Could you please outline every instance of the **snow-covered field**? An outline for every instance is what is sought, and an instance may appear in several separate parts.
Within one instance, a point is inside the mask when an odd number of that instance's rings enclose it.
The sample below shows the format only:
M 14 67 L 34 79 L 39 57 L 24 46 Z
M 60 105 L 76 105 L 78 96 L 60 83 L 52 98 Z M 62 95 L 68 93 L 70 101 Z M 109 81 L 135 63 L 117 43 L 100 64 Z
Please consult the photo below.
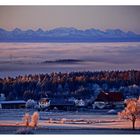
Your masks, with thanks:
M 38 126 L 38 130 L 36 130 L 36 133 L 52 134 L 57 133 L 55 134 L 69 133 L 76 133 L 80 134 L 83 130 L 83 134 L 88 134 L 103 133 L 117 133 L 115 132 L 116 130 L 118 134 L 123 133 L 127 134 L 127 131 L 130 131 L 131 127 L 131 122 L 130 122 L 126 120 L 119 120 L 118 116 L 105 113 L 105 109 L 103 114 L 101 111 L 87 112 L 40 112 L 40 118 Z M 22 118 L 26 110 L 0 110 L 0 133 L 11 133 L 18 127 L 24 126 L 23 121 L 22 123 Z M 140 121 L 136 121 L 136 127 L 138 130 L 134 131 L 129 132 L 131 133 L 139 133 L 140 135 L 140 131 L 137 131 L 140 129 Z M 62 125 L 61 120 L 63 118 L 65 118 L 65 121 Z M 53 119 L 51 123 L 50 124 L 49 119 Z M 28 112 L 32 115 L 33 111 Z M 5 132 L 6 128 L 10 131 Z

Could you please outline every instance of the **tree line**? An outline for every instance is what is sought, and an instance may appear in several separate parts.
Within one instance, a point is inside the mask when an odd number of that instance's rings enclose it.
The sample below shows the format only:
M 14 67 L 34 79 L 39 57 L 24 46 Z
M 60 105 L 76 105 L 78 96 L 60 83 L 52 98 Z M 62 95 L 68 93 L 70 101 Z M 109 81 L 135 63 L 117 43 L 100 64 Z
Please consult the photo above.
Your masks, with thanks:
M 102 90 L 106 92 L 113 91 L 117 91 L 121 92 L 125 96 L 131 95 L 135 96 L 139 96 L 140 90 L 140 71 L 130 70 L 128 71 L 104 71 L 92 72 L 88 71 L 84 72 L 76 72 L 64 73 L 58 72 L 60 73 L 41 74 L 18 76 L 14 78 L 15 77 L 10 77 L 0 78 L 0 93 L 4 94 L 6 98 L 6 100 L 19 100 L 23 99 L 26 100 L 31 99 L 38 100 L 41 98 L 47 97 L 50 98 L 54 98 L 58 96 L 63 96 L 64 98 L 73 97 L 81 99 L 89 98 L 89 99 L 96 95 L 98 90 L 99 93 Z

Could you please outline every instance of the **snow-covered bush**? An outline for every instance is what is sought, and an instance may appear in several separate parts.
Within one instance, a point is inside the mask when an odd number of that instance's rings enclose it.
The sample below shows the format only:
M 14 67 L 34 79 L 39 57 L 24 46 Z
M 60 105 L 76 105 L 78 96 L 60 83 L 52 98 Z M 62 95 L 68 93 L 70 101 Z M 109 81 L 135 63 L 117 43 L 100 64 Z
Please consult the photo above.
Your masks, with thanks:
M 34 109 L 39 110 L 40 110 L 40 107 L 37 103 L 34 107 Z
M 106 113 L 111 114 L 117 114 L 117 111 L 113 109 L 110 110 Z
M 31 121 L 30 126 L 36 128 L 38 124 L 39 118 L 39 113 L 38 112 L 34 112 L 31 118 Z
M 137 85 L 134 84 L 126 87 L 120 87 L 119 91 L 123 93 L 124 97 L 136 97 L 137 98 L 140 94 L 140 87 Z
M 30 113 L 25 113 L 25 115 L 23 117 L 23 122 L 24 122 L 26 127 L 30 126 L 29 125 L 29 121 L 30 123 L 31 118 L 29 114 Z
M 80 99 L 81 100 L 75 100 L 75 102 L 76 106 L 77 106 L 81 107 L 86 105 L 84 100 Z
M 6 98 L 4 94 L 2 92 L 0 95 L 0 101 L 4 101 Z
M 92 91 L 93 89 L 94 97 L 97 97 L 100 92 L 101 92 L 102 88 L 97 84 L 92 84 L 92 89 L 91 87 Z
M 37 104 L 34 100 L 30 99 L 26 102 L 26 108 L 30 108 L 34 109 Z

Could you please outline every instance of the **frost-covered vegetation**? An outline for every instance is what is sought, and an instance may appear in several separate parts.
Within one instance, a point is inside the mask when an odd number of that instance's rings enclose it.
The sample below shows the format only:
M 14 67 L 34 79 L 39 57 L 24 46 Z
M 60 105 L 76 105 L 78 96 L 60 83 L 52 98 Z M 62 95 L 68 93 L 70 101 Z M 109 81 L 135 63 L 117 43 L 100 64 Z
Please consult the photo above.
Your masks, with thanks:
M 130 120 L 132 123 L 132 128 L 135 129 L 135 123 L 137 119 L 140 119 L 140 97 L 138 100 L 133 98 L 134 99 L 127 99 L 126 102 L 126 106 L 124 110 L 118 114 L 120 118 Z
M 34 112 L 32 116 L 29 115 L 29 113 L 25 113 L 25 115 L 23 117 L 23 121 L 26 127 L 30 127 L 28 126 L 35 128 L 37 127 L 39 119 L 39 113 L 38 112 Z
M 69 98 L 69 99 L 73 98 L 80 99 L 92 99 L 96 97 L 100 92 L 101 91 L 109 92 L 112 91 L 117 91 L 121 92 L 124 96 L 126 98 L 131 96 L 135 97 L 139 97 L 140 93 L 140 71 L 136 71 L 133 70 L 129 71 L 111 71 L 89 72 L 85 72 L 57 73 L 44 74 L 32 75 L 18 76 L 15 78 L 9 77 L 2 79 L 0 79 L 0 93 L 6 97 L 6 100 L 18 100 L 23 99 L 27 101 L 27 100 L 31 99 L 35 100 L 35 101 L 45 97 L 51 98 L 55 98 L 57 96 L 62 96 L 65 98 Z

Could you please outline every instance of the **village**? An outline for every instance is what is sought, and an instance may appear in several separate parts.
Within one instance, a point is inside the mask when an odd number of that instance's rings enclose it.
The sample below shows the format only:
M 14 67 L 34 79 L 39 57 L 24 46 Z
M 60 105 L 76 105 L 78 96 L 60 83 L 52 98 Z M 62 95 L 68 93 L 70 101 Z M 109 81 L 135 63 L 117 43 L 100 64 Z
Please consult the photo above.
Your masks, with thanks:
M 76 99 L 73 97 L 66 99 L 65 97 L 61 96 L 56 97 L 55 99 L 43 98 L 42 98 L 37 102 L 31 99 L 27 100 L 28 101 L 21 100 L 13 101 L 9 101 L 1 100 L 0 103 L 0 108 L 3 109 L 24 109 L 26 108 L 35 109 L 39 111 L 59 110 L 62 111 L 91 111 L 95 109 L 120 109 L 124 108 L 124 98 L 121 93 L 117 92 L 113 92 L 107 93 L 101 92 L 95 99 L 89 100 Z M 1 96 L 3 96 L 2 94 Z M 91 102 L 92 101 L 94 102 Z
M 80 133 L 79 129 L 85 130 L 90 129 L 92 134 L 96 129 L 105 129 L 108 133 L 112 133 L 112 131 L 108 131 L 108 129 L 117 129 L 118 133 L 120 133 L 119 129 L 125 129 L 124 134 L 131 130 L 131 121 L 128 123 L 127 119 L 121 120 L 119 113 L 123 114 L 124 109 L 129 106 L 128 101 L 134 106 L 136 101 L 139 109 L 139 95 L 140 91 L 139 82 L 139 71 L 127 71 L 125 72 L 84 72 L 64 74 L 65 73 L 54 73 L 43 75 L 37 75 L 21 76 L 14 78 L 9 77 L 4 79 L 0 79 L 0 87 L 1 91 L 0 98 L 0 129 L 8 126 L 6 129 L 10 131 L 9 133 L 18 133 L 16 128 L 24 128 L 28 123 L 28 128 L 31 128 L 34 123 L 33 118 L 34 113 L 36 113 L 38 118 L 36 126 L 38 131 L 34 133 L 54 133 L 60 129 L 65 130 L 62 132 L 66 133 Z M 137 119 L 136 123 L 133 127 L 139 130 L 139 119 Z M 136 131 L 132 131 L 129 133 L 139 133 Z M 0 133 L 4 133 L 2 129 Z M 98 131 L 95 133 L 102 132 L 103 131 Z M 25 127 L 23 134 L 26 130 Z M 34 129 L 30 130 L 34 132 Z M 48 129 L 53 131 L 47 131 Z M 64 132 L 68 130 L 69 132 Z M 75 132 L 72 131 L 76 130 Z
M 139 134 L 140 125 L 139 114 L 139 107 L 140 99 L 138 99 L 138 106 L 136 106 L 136 110 L 133 108 L 135 104 L 136 99 L 130 99 L 126 101 L 119 100 L 119 96 L 117 101 L 110 102 L 100 101 L 101 97 L 107 94 L 100 94 L 92 107 L 87 109 L 87 107 L 81 99 L 77 104 L 73 105 L 68 102 L 61 103 L 57 103 L 53 101 L 52 106 L 50 100 L 43 98 L 39 101 L 38 105 L 40 106 L 39 111 L 38 108 L 34 108 L 34 101 L 32 100 L 15 102 L 9 101 L 9 103 L 3 102 L 2 107 L 6 107 L 0 110 L 0 133 L 3 134 L 45 134 L 90 134 L 115 134 L 113 133 L 120 134 Z M 130 113 L 135 114 L 136 120 L 136 124 L 133 130 L 132 127 L 131 121 L 128 121 L 127 117 L 131 117 L 131 115 L 129 114 L 122 119 L 120 118 L 124 111 L 125 106 L 129 107 Z M 132 112 L 127 103 L 129 100 L 132 105 Z
M 134 98 L 139 98 L 140 94 L 140 87 L 139 83 L 140 77 L 140 72 L 132 70 L 130 71 L 112 71 L 90 72 L 82 72 L 60 73 L 41 74 L 35 75 L 29 75 L 14 77 L 16 78 L 10 77 L 0 79 L 0 108 L 5 109 L 30 108 L 34 108 L 38 110 L 57 110 L 70 111 L 83 110 L 102 109 L 106 108 L 111 109 L 124 108 L 124 103 L 125 99 Z
M 80 140 L 90 139 L 90 135 L 94 135 L 91 139 L 96 139 L 96 135 L 101 136 L 101 140 L 106 139 L 104 135 L 114 134 L 113 138 L 118 140 L 125 137 L 116 137 L 116 133 L 125 135 L 132 134 L 132 137 L 127 136 L 127 139 L 135 139 L 133 134 L 140 134 L 140 42 L 140 3 L 127 2 L 130 4 L 121 3 L 113 1 L 113 4 L 107 1 L 96 3 L 88 3 L 80 1 L 75 3 L 67 2 L 63 0 L 58 1 L 58 6 L 53 0 L 46 3 L 40 0 L 36 4 L 20 0 L 17 5 L 16 0 L 12 3 L 8 3 L 7 0 L 4 0 L 0 6 L 0 135 L 2 140 L 6 138 L 1 135 L 6 135 L 8 140 L 15 139 L 14 135 L 18 136 L 23 135 L 33 135 L 32 139 L 43 139 L 47 135 L 49 140 L 53 138 L 58 140 L 60 135 L 73 135 L 73 137 L 66 137 L 71 140 L 75 139 Z M 62 136 L 61 140 L 66 138 Z M 107 140 L 110 140 L 108 136 Z M 83 135 L 80 137 L 76 136 Z

